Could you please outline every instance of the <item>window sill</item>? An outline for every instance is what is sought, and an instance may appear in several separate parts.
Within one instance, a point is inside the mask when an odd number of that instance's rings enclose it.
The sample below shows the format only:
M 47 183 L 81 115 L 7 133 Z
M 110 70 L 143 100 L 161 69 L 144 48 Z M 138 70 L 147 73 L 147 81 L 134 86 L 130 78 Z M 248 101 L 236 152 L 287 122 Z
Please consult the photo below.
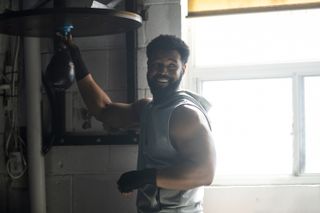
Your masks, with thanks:
M 217 177 L 215 178 L 212 185 L 210 186 L 249 186 L 270 185 L 320 185 L 320 174 L 307 174 L 309 175 L 293 176 L 261 176 L 257 177 L 253 176 L 245 176 L 237 177 L 239 176 Z

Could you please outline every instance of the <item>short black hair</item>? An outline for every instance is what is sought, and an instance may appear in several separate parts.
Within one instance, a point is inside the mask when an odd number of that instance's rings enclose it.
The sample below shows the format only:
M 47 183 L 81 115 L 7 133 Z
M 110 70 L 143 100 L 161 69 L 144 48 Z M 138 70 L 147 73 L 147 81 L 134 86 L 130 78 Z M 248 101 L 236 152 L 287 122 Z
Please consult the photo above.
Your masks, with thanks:
M 174 50 L 178 51 L 181 57 L 181 61 L 184 63 L 187 63 L 189 56 L 190 53 L 188 45 L 182 40 L 179 38 L 173 35 L 159 35 L 159 36 L 155 38 L 147 45 L 147 49 L 146 53 L 148 58 L 151 58 L 157 51 L 162 50 L 167 51 Z

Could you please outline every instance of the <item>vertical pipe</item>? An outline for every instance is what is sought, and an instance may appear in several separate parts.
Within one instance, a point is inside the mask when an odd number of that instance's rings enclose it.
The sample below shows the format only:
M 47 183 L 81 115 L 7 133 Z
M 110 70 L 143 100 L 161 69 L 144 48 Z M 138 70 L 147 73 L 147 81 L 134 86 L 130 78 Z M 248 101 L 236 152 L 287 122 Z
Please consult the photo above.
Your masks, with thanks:
M 42 141 L 41 118 L 41 109 L 40 105 L 41 101 L 41 68 L 40 45 L 40 39 L 34 38 L 24 38 L 24 58 L 25 68 L 26 102 L 27 113 L 26 117 L 27 133 L 27 150 L 28 168 L 29 186 L 30 208 L 30 213 L 46 213 L 46 202 L 45 181 L 44 158 L 42 154 Z M 22 8 L 27 9 L 37 0 L 29 0 L 27 1 L 22 1 Z
M 44 162 L 44 157 L 42 153 L 41 108 L 40 109 L 41 93 L 41 69 L 40 46 L 39 38 L 24 38 L 24 55 L 26 83 L 27 127 L 27 141 L 28 143 L 27 150 L 29 169 L 28 168 L 29 183 L 30 203 L 31 213 L 45 213 L 46 211 L 45 175 Z
M 126 33 L 126 44 L 127 52 L 126 56 L 127 60 L 127 100 L 129 103 L 133 102 L 137 100 L 137 70 L 137 33 L 136 29 Z M 125 5 L 127 11 L 136 12 L 137 12 L 137 5 L 136 1 L 128 0 L 126 0 Z

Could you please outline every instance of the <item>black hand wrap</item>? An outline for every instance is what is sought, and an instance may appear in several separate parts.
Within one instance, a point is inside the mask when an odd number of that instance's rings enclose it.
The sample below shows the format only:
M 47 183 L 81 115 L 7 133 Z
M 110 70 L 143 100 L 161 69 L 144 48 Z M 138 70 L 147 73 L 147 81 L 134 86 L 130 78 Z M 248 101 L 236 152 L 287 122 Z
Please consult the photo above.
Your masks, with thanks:
M 75 67 L 75 76 L 77 81 L 81 80 L 82 79 L 89 74 L 89 72 L 82 58 L 79 48 L 74 44 L 68 44 L 67 46 L 70 52 L 71 57 Z
M 122 193 L 130 192 L 147 184 L 157 185 L 156 184 L 156 169 L 144 169 L 146 170 L 134 171 L 127 172 L 123 174 L 122 174 L 120 178 L 117 183 L 119 191 Z

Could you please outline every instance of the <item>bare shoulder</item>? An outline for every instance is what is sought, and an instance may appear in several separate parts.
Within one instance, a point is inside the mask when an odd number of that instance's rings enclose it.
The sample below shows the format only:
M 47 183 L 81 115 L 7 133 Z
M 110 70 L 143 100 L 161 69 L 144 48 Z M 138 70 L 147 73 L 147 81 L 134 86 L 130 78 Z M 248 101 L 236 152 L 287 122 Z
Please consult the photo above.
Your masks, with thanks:
M 173 111 L 170 121 L 170 134 L 173 138 L 177 140 L 185 138 L 188 138 L 195 134 L 199 134 L 198 133 L 200 130 L 205 131 L 209 131 L 209 127 L 208 122 L 204 114 L 197 107 L 190 105 L 182 105 L 178 107 Z
M 139 116 L 146 105 L 152 101 L 152 99 L 144 98 L 145 99 L 141 99 L 135 102 L 131 105 L 134 112 L 137 116 Z
M 142 99 L 141 99 L 133 103 L 132 106 L 137 109 L 141 109 L 145 107 L 146 105 L 152 101 L 152 99 L 146 98 Z
M 203 123 L 206 124 L 207 122 L 205 116 L 201 110 L 194 106 L 190 105 L 181 105 L 174 110 L 172 114 L 171 119 L 172 124 L 178 127 L 182 126 L 182 127 L 187 125 Z
M 150 98 L 144 98 L 142 99 L 141 99 L 135 102 L 134 104 L 138 106 L 143 107 L 152 101 L 152 99 Z

